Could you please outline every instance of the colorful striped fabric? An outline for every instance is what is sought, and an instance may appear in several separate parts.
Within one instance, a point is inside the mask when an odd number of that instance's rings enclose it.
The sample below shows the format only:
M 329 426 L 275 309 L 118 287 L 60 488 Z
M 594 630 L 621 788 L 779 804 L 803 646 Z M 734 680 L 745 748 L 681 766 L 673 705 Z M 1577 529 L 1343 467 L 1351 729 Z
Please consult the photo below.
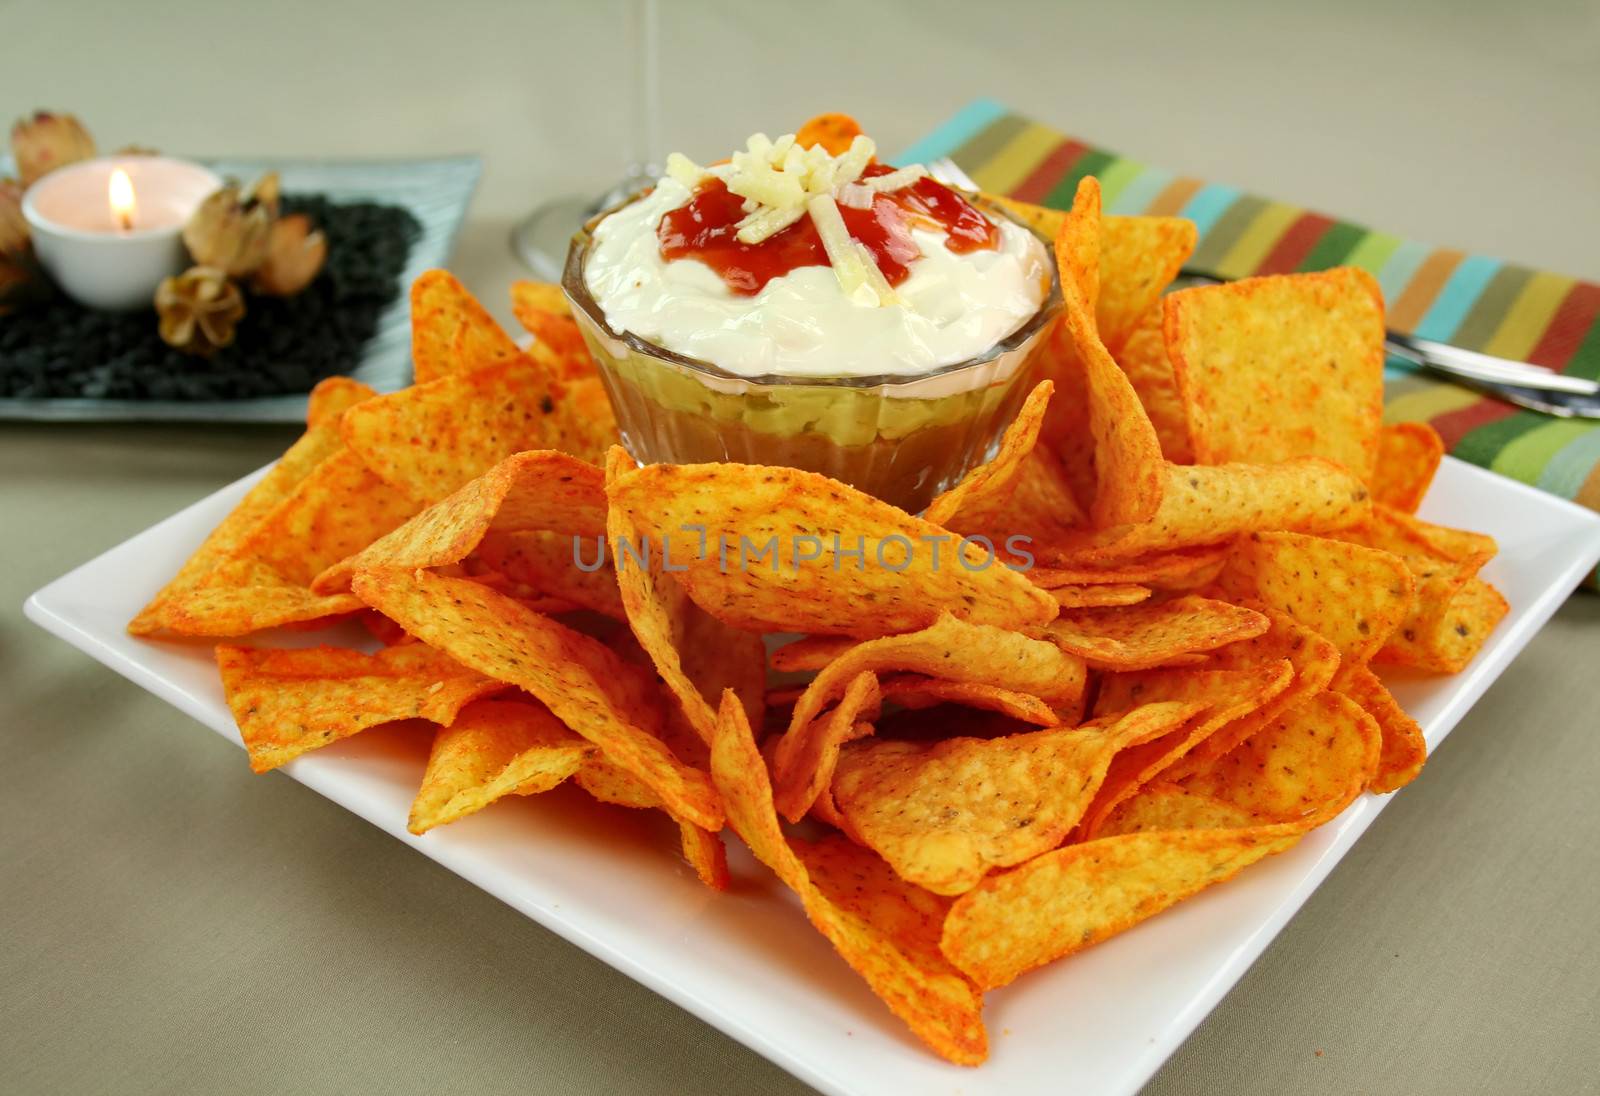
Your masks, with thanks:
M 1390 327 L 1431 339 L 1592 378 L 1600 378 L 1600 285 L 1446 248 L 1430 247 L 1301 208 L 1145 165 L 1067 136 L 984 99 L 970 105 L 898 158 L 906 164 L 950 156 L 986 190 L 1057 208 L 1069 208 L 1080 178 L 1098 176 L 1107 213 L 1177 215 L 1195 220 L 1201 237 L 1189 267 L 1227 279 L 1355 264 L 1371 272 L 1383 285 Z M 1563 419 L 1518 409 L 1424 374 L 1390 359 L 1385 416 L 1389 421 L 1426 420 L 1438 430 L 1453 455 L 1600 511 L 1600 421 Z

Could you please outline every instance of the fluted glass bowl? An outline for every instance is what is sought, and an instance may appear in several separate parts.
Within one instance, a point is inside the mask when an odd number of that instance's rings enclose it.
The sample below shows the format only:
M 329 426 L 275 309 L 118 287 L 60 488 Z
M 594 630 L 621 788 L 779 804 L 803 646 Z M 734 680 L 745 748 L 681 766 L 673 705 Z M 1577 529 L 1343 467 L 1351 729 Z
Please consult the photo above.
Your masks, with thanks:
M 562 284 L 612 402 L 624 446 L 641 463 L 730 462 L 789 466 L 825 474 L 914 513 L 986 459 L 1028 392 L 1044 334 L 1061 307 L 1060 286 L 1052 269 L 1050 290 L 1038 312 L 1016 331 L 980 356 L 921 373 L 828 378 L 769 375 L 745 377 L 611 328 L 604 312 L 587 288 L 584 270 L 593 242 L 592 230 L 611 210 L 592 219 L 572 240 Z M 1010 218 L 1005 211 L 983 204 L 990 216 Z

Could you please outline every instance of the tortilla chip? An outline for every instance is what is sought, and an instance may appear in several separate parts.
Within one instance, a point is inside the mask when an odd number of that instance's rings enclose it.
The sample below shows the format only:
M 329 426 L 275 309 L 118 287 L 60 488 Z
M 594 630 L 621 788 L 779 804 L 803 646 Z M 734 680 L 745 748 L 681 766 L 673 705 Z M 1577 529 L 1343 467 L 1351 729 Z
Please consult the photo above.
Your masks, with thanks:
M 1375 663 L 1406 666 L 1441 673 L 1457 673 L 1470 663 L 1494 629 L 1509 611 L 1509 604 L 1497 589 L 1482 579 L 1474 577 L 1466 582 L 1454 596 L 1445 611 L 1426 631 L 1410 632 L 1403 627 L 1394 634 L 1374 658 Z
M 458 371 L 465 365 L 481 366 L 497 361 L 510 361 L 522 353 L 478 301 L 448 271 L 436 269 L 424 272 L 413 283 L 410 292 L 414 383 L 422 385 Z
M 1376 770 L 1368 789 L 1379 794 L 1391 792 L 1407 784 L 1420 773 L 1427 756 L 1427 746 L 1420 726 L 1401 707 L 1380 679 L 1366 666 L 1355 664 L 1340 674 L 1336 689 L 1358 705 L 1376 722 L 1381 734 L 1380 754 Z
M 563 611 L 586 609 L 619 620 L 626 619 L 616 574 L 609 562 L 595 570 L 580 569 L 575 559 L 574 538 L 571 534 L 548 531 L 521 531 L 512 533 L 489 533 L 479 546 L 474 558 L 488 572 L 473 576 L 521 599 L 537 598 L 567 606 Z
M 1162 295 L 1196 247 L 1198 236 L 1196 223 L 1186 218 L 1159 216 L 1104 216 L 1102 222 L 1098 278 L 1099 295 L 1096 304 L 1096 325 L 1104 346 L 1113 357 L 1119 356 L 1142 318 L 1158 306 Z
M 208 580 L 216 567 L 260 521 L 282 503 L 313 470 L 342 447 L 337 420 L 344 409 L 376 394 L 371 388 L 345 377 L 331 377 L 317 384 L 308 399 L 308 428 L 259 482 L 252 487 L 222 522 L 213 530 L 173 577 L 126 627 L 132 635 L 148 635 L 171 627 L 171 606 L 185 599 L 194 589 Z
M 408 499 L 384 485 L 347 449 L 339 449 L 325 459 L 223 556 L 212 561 L 207 575 L 180 598 L 167 603 L 163 613 L 168 630 L 181 635 L 234 636 L 275 627 L 312 622 L 360 609 L 360 601 L 345 593 L 318 596 L 308 585 L 322 567 L 369 544 L 409 518 L 416 508 Z
M 1051 381 L 1045 379 L 1033 388 L 1016 417 L 1003 433 L 995 457 L 966 474 L 956 485 L 935 498 L 924 511 L 924 520 L 961 532 L 983 532 L 995 528 L 999 519 L 1006 515 L 1024 467 L 1034 448 L 1054 387 Z
M 972 622 L 1007 627 L 1040 626 L 1056 614 L 1056 602 L 976 543 L 959 550 L 957 539 L 943 529 L 826 477 L 794 469 L 720 463 L 688 466 L 652 465 L 615 478 L 608 490 L 613 503 L 625 509 L 655 551 L 667 546 L 676 578 L 703 609 L 733 627 L 751 631 L 795 631 L 870 636 L 925 627 L 946 610 Z
M 1171 670 L 1137 674 L 1113 674 L 1104 678 L 1095 713 L 1104 718 L 1159 702 L 1188 704 L 1193 711 L 1188 719 L 1169 733 L 1123 750 L 1115 758 L 1092 804 L 1085 810 L 1080 827 L 1080 840 L 1101 836 L 1107 816 L 1157 778 L 1170 781 L 1175 765 L 1193 759 L 1197 751 L 1210 743 L 1219 731 L 1259 715 L 1288 690 L 1295 672 L 1287 659 L 1236 670 Z
M 215 651 L 226 698 L 256 772 L 267 772 L 304 753 L 380 724 L 415 718 L 449 726 L 463 706 L 476 699 L 505 689 L 505 685 L 460 665 L 445 654 L 419 643 L 385 648 L 374 655 L 328 646 L 299 649 L 254 648 L 219 645 Z
M 1095 491 L 1090 510 L 1091 521 L 1099 529 L 1149 521 L 1161 503 L 1163 489 L 1162 460 L 1159 442 L 1134 390 L 1102 342 L 1094 321 L 1099 294 L 1099 263 L 1101 243 L 1099 182 L 1089 175 L 1080 181 L 1073 207 L 1056 239 L 1056 256 L 1061 275 L 1065 323 L 1084 373 L 1088 427 L 1094 443 Z
M 460 711 L 452 724 L 437 731 L 423 780 L 410 812 L 408 828 L 415 835 L 469 815 L 510 794 L 530 795 L 549 790 L 575 774 L 583 760 L 598 748 L 569 730 L 542 705 L 510 700 L 478 700 Z
M 1288 710 L 1236 748 L 1182 781 L 1187 790 L 1222 799 L 1267 820 L 1289 821 L 1317 814 L 1326 804 L 1345 797 L 1351 773 L 1361 773 L 1360 787 L 1366 787 L 1378 769 L 1382 733 L 1373 718 L 1346 696 L 1332 691 L 1322 693 Z
M 1130 743 L 1163 734 L 1193 713 L 1192 705 L 1150 705 L 1101 725 L 1038 731 L 993 739 L 959 738 L 928 742 L 867 739 L 843 749 L 831 787 L 833 800 L 851 837 L 879 852 L 901 878 L 937 894 L 956 895 L 971 889 L 992 869 L 1015 865 L 1060 845 L 1093 799 L 1115 754 Z
M 1128 378 L 1156 433 L 1164 459 L 1175 464 L 1193 464 L 1195 457 L 1189 431 L 1186 409 L 1178 388 L 1162 329 L 1163 307 L 1158 300 L 1139 320 L 1114 356 Z
M 1338 649 L 1328 640 L 1287 615 L 1255 602 L 1249 606 L 1263 612 L 1272 623 L 1268 631 L 1252 639 L 1230 645 L 1212 653 L 1209 666 L 1217 670 L 1249 671 L 1285 659 L 1293 667 L 1293 678 L 1287 687 L 1253 711 L 1232 720 L 1165 769 L 1162 779 L 1177 782 L 1227 753 L 1286 711 L 1330 687 L 1341 664 Z M 1147 675 L 1118 675 L 1117 680 L 1128 679 L 1128 684 L 1145 686 L 1140 699 L 1166 698 L 1158 679 L 1166 671 L 1154 671 Z M 1103 682 L 1102 695 L 1108 691 Z
M 598 468 L 569 455 L 551 450 L 541 450 L 511 455 L 443 500 L 429 506 L 399 528 L 316 575 L 311 588 L 324 594 L 347 590 L 355 570 L 384 567 L 433 568 L 463 561 L 490 533 L 511 534 L 526 531 L 548 531 L 583 538 L 603 538 L 605 529 L 604 477 Z M 602 546 L 585 552 L 584 561 L 603 554 Z M 575 550 L 569 539 L 567 558 L 574 571 L 578 569 L 572 557 Z
M 556 284 L 522 280 L 513 283 L 510 292 L 513 313 L 521 325 L 563 363 L 563 374 L 580 375 L 593 370 L 592 359 L 561 287 Z
M 1367 757 L 1361 750 L 1340 748 L 1321 764 L 1316 786 L 1328 795 L 1313 811 L 1291 821 L 1237 826 L 1244 804 L 1228 798 L 1235 811 L 1214 804 L 1196 809 L 1150 811 L 1134 800 L 1124 807 L 1122 827 L 1130 816 L 1160 825 L 1193 821 L 1210 828 L 1126 832 L 1056 849 L 1009 871 L 992 875 L 953 903 L 940 940 L 942 953 L 983 988 L 997 988 L 1031 969 L 1096 944 L 1217 883 L 1227 881 L 1250 864 L 1292 846 L 1304 833 L 1339 814 L 1360 792 L 1367 777 Z M 1338 742 L 1364 741 L 1358 721 L 1349 721 Z M 1173 794 L 1164 789 L 1147 789 L 1141 797 Z
M 1055 588 L 1050 591 L 1064 610 L 1134 605 L 1147 600 L 1152 594 L 1151 588 L 1132 584 L 1104 584 L 1100 585 L 1064 586 Z
M 839 156 L 849 149 L 855 138 L 863 133 L 861 126 L 852 116 L 841 113 L 824 113 L 810 119 L 802 125 L 795 135 L 795 144 L 802 149 L 819 145 L 832 156 Z
M 1227 881 L 1253 862 L 1291 847 L 1309 827 L 1307 821 L 1226 829 L 1124 834 L 1067 846 L 1042 855 L 1010 871 L 994 874 L 956 900 L 942 930 L 941 951 L 953 964 L 985 990 L 1007 985 L 1023 973 L 1106 940 L 1213 884 Z
M 964 622 L 946 613 L 930 626 L 920 631 L 865 641 L 851 647 L 826 664 L 796 704 L 788 730 L 792 734 L 816 716 L 828 702 L 840 695 L 848 682 L 861 672 L 914 671 L 944 680 L 992 685 L 1039 697 L 1055 704 L 1071 703 L 1082 695 L 1086 676 L 1082 660 L 1045 641 L 995 627 Z
M 950 704 L 996 712 L 1035 726 L 1054 727 L 1063 722 L 1057 711 L 1044 701 L 1032 695 L 984 683 L 948 681 L 916 674 L 894 674 L 880 680 L 880 690 L 884 699 L 911 710 L 920 710 L 941 705 Z
M 1347 663 L 1367 663 L 1408 615 L 1414 595 L 1414 581 L 1403 560 L 1390 553 L 1333 539 L 1290 533 L 1259 533 L 1243 539 L 1217 579 L 1218 586 L 1236 600 L 1251 599 L 1286 614 L 1334 643 Z
M 884 1002 L 934 1051 L 956 1064 L 978 1064 L 987 1057 L 987 1036 L 981 1021 L 982 995 L 940 955 L 936 936 L 947 907 L 943 900 L 902 882 L 864 850 L 852 850 L 847 842 L 831 842 L 821 855 L 813 847 L 786 841 L 773 806 L 767 771 L 736 697 L 723 697 L 712 753 L 712 775 L 727 804 L 728 821 L 757 857 L 800 897 L 808 918 Z M 815 882 L 808 864 L 818 864 Z
M 1154 308 L 1159 312 L 1159 297 L 1171 283 L 1197 244 L 1197 226 L 1189 219 L 1173 217 L 1108 215 L 1101 217 L 1101 242 L 1097 267 L 1096 322 L 1105 346 L 1117 357 L 1140 317 Z M 1056 240 L 1070 212 L 1041 206 L 1000 195 L 983 193 L 982 199 L 998 205 L 1046 240 Z
M 1231 543 L 1157 553 L 1115 562 L 1093 563 L 1063 567 L 1035 567 L 1028 572 L 1029 579 L 1041 587 L 1054 590 L 1069 586 L 1137 584 L 1167 591 L 1194 589 L 1209 583 L 1220 569 L 1231 550 Z
M 721 828 L 721 805 L 704 774 L 682 763 L 648 728 L 659 719 L 659 693 L 654 683 L 599 643 L 470 580 L 446 578 L 425 571 L 407 572 L 392 569 L 357 573 L 354 592 L 367 604 L 400 623 L 408 632 L 484 674 L 521 687 L 545 703 L 564 724 L 603 749 L 608 759 L 640 778 L 676 816 L 711 830 Z
M 382 480 L 422 505 L 437 503 L 513 454 L 529 450 L 556 449 L 589 460 L 598 459 L 600 450 L 592 448 L 584 427 L 577 422 L 563 391 L 530 359 L 519 357 L 371 399 L 350 409 L 341 421 L 344 441 Z
M 786 643 L 773 652 L 771 661 L 774 670 L 782 672 L 813 672 L 821 670 L 838 657 L 858 645 L 859 640 L 846 636 L 806 636 Z
M 1432 426 L 1424 422 L 1403 422 L 1383 426 L 1380 434 L 1378 455 L 1372 481 L 1372 490 L 1375 501 L 1408 513 L 1415 513 L 1424 498 L 1442 460 L 1445 446 L 1442 438 Z
M 1184 596 L 1168 601 L 1123 607 L 1066 611 L 1046 628 L 1046 637 L 1065 650 L 1085 660 L 1093 668 L 1115 670 L 1151 669 L 1188 653 L 1207 651 L 1264 633 L 1270 624 L 1266 617 L 1247 608 L 1197 596 Z
M 1384 318 L 1382 294 L 1374 277 L 1357 267 L 1343 267 L 1315 273 L 1275 275 L 1177 291 L 1164 299 L 1164 336 L 1185 407 L 1196 460 L 1209 465 L 1238 461 L 1270 463 L 1306 456 L 1323 456 L 1345 466 L 1364 481 L 1370 480 L 1377 460 L 1382 413 Z
M 1130 833 L 1146 833 L 1177 830 L 1227 829 L 1251 826 L 1264 821 L 1243 809 L 1225 801 L 1191 792 L 1177 784 L 1158 782 L 1147 786 L 1112 812 L 1097 835 L 1107 837 Z
M 1273 465 L 1235 464 L 1212 466 L 1166 466 L 1164 492 L 1160 509 L 1150 521 L 1122 529 L 1104 530 L 1063 540 L 1052 551 L 1038 553 L 1049 564 L 1062 567 L 1084 567 L 1118 563 L 1152 553 L 1217 544 L 1248 533 L 1284 530 L 1306 533 L 1333 532 L 1360 524 L 1372 511 L 1368 489 L 1358 478 L 1337 465 L 1319 458 L 1305 458 Z
M 878 718 L 881 699 L 877 677 L 869 670 L 852 677 L 837 703 L 829 712 L 817 716 L 777 740 L 772 752 L 772 771 L 775 810 L 792 822 L 798 822 L 810 809 L 822 791 L 831 785 L 842 745 L 872 732 L 871 721 Z

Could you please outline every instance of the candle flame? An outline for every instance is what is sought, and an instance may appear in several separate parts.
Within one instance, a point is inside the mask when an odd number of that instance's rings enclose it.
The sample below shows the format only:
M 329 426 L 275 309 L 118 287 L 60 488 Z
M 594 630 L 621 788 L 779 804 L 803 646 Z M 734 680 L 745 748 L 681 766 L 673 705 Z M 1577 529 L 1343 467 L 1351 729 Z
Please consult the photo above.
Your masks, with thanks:
M 113 219 L 124 232 L 132 229 L 136 205 L 134 187 L 128 174 L 123 168 L 115 168 L 110 175 L 108 187 L 108 200 Z

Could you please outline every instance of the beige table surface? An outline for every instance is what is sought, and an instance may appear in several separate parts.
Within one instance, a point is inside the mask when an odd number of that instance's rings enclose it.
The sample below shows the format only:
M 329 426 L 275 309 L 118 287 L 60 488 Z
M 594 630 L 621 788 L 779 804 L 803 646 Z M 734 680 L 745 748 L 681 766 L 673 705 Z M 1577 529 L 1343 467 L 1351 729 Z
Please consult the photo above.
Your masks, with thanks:
M 783 1072 L 289 779 L 251 776 L 236 748 L 22 620 L 19 606 L 29 591 L 276 455 L 291 435 L 281 428 L 0 425 L 0 1091 L 33 1093 L 146 1092 L 801 1092 Z M 1592 278 L 1600 277 L 1600 142 L 1595 141 L 1600 13 L 1594 4 L 1343 3 L 1300 12 L 1285 4 L 1099 4 L 1098 10 L 947 3 L 722 3 L 664 3 L 666 140 L 705 158 L 758 127 L 777 133 L 819 108 L 852 108 L 888 148 L 905 146 L 974 95 L 988 95 L 1147 161 L 1321 208 L 1416 238 L 1454 244 Z M 1593 1092 L 1600 1016 L 1600 743 L 1594 677 L 1600 666 L 1600 597 L 1573 598 L 1147 1090 L 1151 1093 Z M 504 243 L 509 226 L 538 196 L 601 184 L 616 170 L 626 75 L 605 48 L 621 3 L 562 8 L 531 3 L 131 3 L 0 0 L 0 115 L 43 104 L 78 111 L 110 147 L 133 140 L 181 152 L 350 156 L 481 152 L 487 169 L 455 266 L 498 310 L 515 269 Z

